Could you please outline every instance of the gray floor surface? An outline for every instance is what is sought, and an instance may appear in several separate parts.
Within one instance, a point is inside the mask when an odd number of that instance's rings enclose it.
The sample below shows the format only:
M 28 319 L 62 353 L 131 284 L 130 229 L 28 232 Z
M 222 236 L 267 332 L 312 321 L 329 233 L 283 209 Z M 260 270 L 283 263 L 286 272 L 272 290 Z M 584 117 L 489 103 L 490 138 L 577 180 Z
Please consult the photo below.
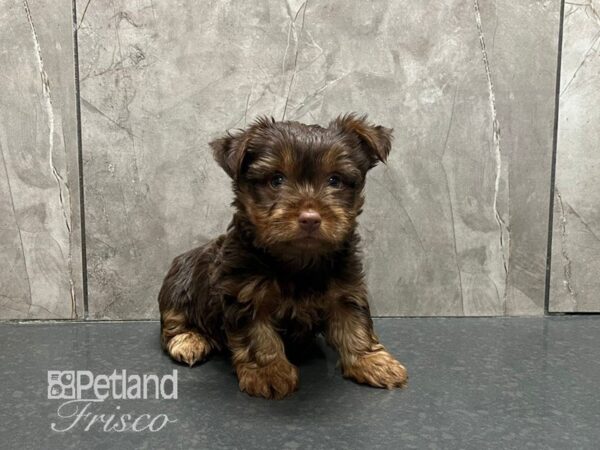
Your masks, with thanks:
M 0 448 L 163 448 L 222 448 L 259 449 L 334 448 L 344 449 L 401 448 L 448 449 L 527 448 L 588 449 L 600 447 L 600 315 L 538 318 L 400 318 L 376 319 L 376 329 L 383 343 L 409 368 L 410 380 L 407 389 L 390 391 L 361 386 L 342 378 L 336 365 L 336 355 L 324 347 L 300 365 L 301 388 L 294 396 L 278 402 L 252 398 L 238 391 L 236 380 L 227 357 L 217 356 L 194 368 L 175 364 L 159 349 L 157 322 L 93 323 L 0 323 L 0 371 L 3 379 L 0 395 Z M 88 370 L 96 376 L 124 369 L 131 374 L 171 374 L 177 369 L 177 399 L 141 400 L 110 398 L 103 401 L 75 401 L 49 398 L 49 370 L 70 371 Z M 120 431 L 121 421 L 131 426 L 136 419 L 138 431 Z M 148 430 L 148 425 L 158 429 L 167 416 L 169 421 L 158 431 Z M 95 397 L 84 390 L 81 397 L 85 400 Z M 71 395 L 67 388 L 50 393 Z M 79 372 L 83 384 L 85 388 L 87 373 Z M 59 378 L 68 386 L 68 372 Z M 170 394 L 172 385 L 166 381 L 165 390 Z M 118 387 L 111 395 L 119 397 Z

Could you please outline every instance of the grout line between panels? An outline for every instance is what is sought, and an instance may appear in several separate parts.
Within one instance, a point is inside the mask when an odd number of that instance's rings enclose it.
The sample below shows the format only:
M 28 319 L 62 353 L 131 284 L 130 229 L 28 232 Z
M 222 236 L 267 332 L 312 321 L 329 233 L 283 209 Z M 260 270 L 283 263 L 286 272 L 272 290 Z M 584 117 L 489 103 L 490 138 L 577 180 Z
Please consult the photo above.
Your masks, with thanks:
M 84 313 L 83 320 L 89 320 L 89 305 L 88 288 L 87 265 L 86 233 L 85 230 L 85 209 L 84 186 L 83 163 L 82 140 L 81 108 L 80 85 L 79 62 L 78 33 L 76 0 L 72 0 L 72 15 L 74 59 L 74 74 L 76 101 L 76 122 L 77 144 L 79 180 L 80 210 L 81 248 L 82 278 L 83 287 L 82 285 Z
M 546 265 L 545 293 L 544 300 L 544 315 L 551 315 L 556 314 L 550 311 L 550 292 L 551 274 L 552 252 L 553 226 L 554 214 L 553 215 L 556 171 L 556 167 L 558 136 L 560 93 L 561 69 L 564 19 L 565 0 L 561 0 L 559 24 L 558 46 L 557 67 L 555 93 L 554 125 L 553 132 L 552 158 L 550 178 L 549 213 Z

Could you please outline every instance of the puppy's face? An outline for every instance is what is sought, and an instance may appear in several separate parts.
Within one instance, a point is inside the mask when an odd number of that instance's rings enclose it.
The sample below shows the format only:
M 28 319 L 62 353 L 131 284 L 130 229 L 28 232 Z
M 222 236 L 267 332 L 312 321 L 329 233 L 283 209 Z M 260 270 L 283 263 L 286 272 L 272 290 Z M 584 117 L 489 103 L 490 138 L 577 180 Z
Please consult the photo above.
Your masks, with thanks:
M 237 206 L 253 226 L 257 242 L 276 253 L 289 255 L 306 254 L 311 255 L 327 253 L 340 247 L 353 230 L 363 203 L 362 192 L 367 171 L 386 158 L 391 148 L 391 129 L 368 124 L 365 118 L 347 115 L 331 122 L 327 128 L 295 122 L 276 122 L 271 119 L 260 119 L 245 130 L 217 140 L 211 143 L 217 161 L 233 180 Z

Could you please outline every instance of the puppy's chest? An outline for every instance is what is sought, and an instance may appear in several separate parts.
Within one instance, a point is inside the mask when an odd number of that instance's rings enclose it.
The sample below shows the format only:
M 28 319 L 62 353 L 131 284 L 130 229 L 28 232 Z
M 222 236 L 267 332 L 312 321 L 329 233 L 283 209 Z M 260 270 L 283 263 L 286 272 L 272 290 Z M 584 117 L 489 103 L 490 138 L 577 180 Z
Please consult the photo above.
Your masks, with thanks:
M 326 315 L 328 307 L 331 302 L 331 293 L 330 285 L 327 280 L 317 280 L 313 279 L 309 281 L 287 280 L 278 280 L 278 285 L 280 293 L 280 297 L 277 303 L 275 313 L 275 318 L 281 320 L 291 320 L 306 323 L 313 323 L 318 321 Z
M 321 329 L 325 321 L 328 314 L 327 300 L 323 297 L 319 296 L 317 297 L 295 298 L 285 297 L 279 300 L 271 312 L 271 319 L 279 328 L 284 329 L 293 334 L 303 334 L 310 331 L 317 331 Z

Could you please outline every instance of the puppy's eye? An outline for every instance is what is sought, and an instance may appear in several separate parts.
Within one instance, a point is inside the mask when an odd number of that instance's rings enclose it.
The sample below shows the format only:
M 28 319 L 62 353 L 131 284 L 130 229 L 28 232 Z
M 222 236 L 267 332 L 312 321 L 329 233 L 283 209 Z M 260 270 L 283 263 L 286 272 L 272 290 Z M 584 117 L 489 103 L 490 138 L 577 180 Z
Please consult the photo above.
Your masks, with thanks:
M 276 174 L 271 177 L 269 184 L 270 182 L 271 187 L 276 188 L 276 189 L 282 186 L 285 181 L 285 177 L 281 174 Z
M 339 175 L 332 175 L 327 179 L 328 186 L 336 188 L 338 188 L 342 186 L 342 181 Z

